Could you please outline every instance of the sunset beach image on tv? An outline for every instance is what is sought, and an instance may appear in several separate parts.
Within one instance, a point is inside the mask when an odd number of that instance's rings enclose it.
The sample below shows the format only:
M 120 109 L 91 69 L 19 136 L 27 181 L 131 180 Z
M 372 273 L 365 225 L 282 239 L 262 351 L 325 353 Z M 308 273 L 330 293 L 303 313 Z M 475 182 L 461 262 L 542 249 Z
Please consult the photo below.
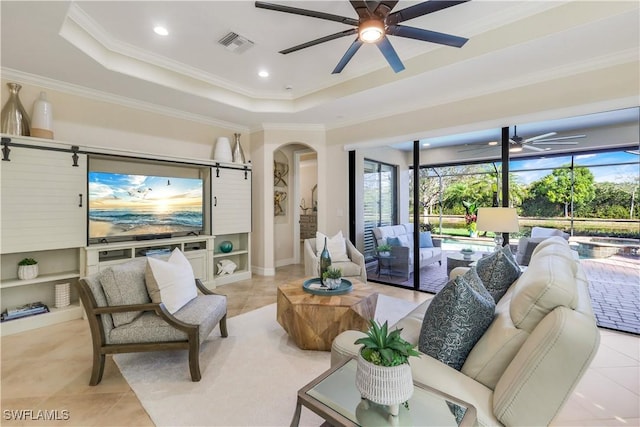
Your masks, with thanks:
M 117 236 L 133 236 L 163 234 L 167 233 L 185 235 L 191 232 L 201 232 L 203 227 L 203 185 L 201 179 L 119 174 L 104 172 L 89 172 L 88 180 L 89 184 L 89 238 L 105 238 Z

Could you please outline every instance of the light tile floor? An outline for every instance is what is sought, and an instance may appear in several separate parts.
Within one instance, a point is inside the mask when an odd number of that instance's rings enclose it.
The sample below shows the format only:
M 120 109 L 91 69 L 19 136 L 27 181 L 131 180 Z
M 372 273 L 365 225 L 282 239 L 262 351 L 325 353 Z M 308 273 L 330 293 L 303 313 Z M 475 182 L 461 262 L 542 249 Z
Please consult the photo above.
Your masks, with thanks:
M 76 320 L 52 326 L 5 337 L 0 340 L 1 363 L 0 374 L 2 426 L 26 425 L 103 426 L 149 426 L 153 424 L 135 395 L 121 375 L 112 359 L 108 356 L 102 383 L 95 387 L 88 386 L 91 368 L 91 337 L 85 320 Z M 601 329 L 602 339 L 598 354 L 574 393 L 553 424 L 557 426 L 607 426 L 611 425 L 640 426 L 640 337 Z M 296 265 L 277 269 L 276 277 L 254 276 L 254 279 L 219 287 L 218 291 L 228 295 L 228 311 L 230 317 L 250 311 L 275 302 L 277 285 L 304 276 L 304 266 Z M 69 419 L 54 421 L 19 421 L 11 419 L 12 410 L 33 410 L 35 415 L 38 410 L 59 411 L 68 410 Z M 432 295 L 373 283 L 380 293 L 421 303 Z M 57 412 L 58 418 L 65 418 L 65 413 Z

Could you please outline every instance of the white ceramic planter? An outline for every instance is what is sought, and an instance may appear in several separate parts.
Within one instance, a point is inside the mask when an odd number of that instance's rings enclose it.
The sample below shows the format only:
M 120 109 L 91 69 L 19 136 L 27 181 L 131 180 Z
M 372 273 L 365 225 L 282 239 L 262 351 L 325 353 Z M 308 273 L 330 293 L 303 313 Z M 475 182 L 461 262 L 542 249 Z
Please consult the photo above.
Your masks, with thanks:
M 27 280 L 36 278 L 38 275 L 38 264 L 34 264 L 36 265 L 26 265 L 18 266 L 18 278 L 22 280 Z
M 375 365 L 365 360 L 359 352 L 357 362 L 356 385 L 362 397 L 372 402 L 383 405 L 387 405 L 392 416 L 398 415 L 399 405 L 409 400 L 413 393 L 414 388 L 412 380 L 411 368 L 409 364 L 404 364 L 392 367 L 388 367 Z
M 342 278 L 335 279 L 329 278 L 328 278 L 324 280 L 324 282 L 329 289 L 336 289 L 341 283 L 342 282 Z

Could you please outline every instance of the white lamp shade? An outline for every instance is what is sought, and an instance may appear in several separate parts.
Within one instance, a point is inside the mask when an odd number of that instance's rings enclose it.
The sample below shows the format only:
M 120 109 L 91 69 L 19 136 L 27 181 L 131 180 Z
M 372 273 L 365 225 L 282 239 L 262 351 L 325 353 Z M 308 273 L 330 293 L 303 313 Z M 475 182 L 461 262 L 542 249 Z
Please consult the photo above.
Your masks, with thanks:
M 519 232 L 518 215 L 515 208 L 497 207 L 480 207 L 477 212 L 477 229 L 481 231 L 502 232 Z

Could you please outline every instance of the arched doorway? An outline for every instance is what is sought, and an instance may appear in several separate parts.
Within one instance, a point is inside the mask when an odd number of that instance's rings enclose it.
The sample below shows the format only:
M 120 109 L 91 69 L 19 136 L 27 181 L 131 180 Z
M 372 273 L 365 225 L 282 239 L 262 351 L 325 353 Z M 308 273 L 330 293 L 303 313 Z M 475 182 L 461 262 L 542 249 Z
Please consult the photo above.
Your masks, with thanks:
M 303 263 L 303 252 L 302 243 L 305 238 L 315 237 L 315 227 L 317 223 L 317 185 L 318 181 L 317 166 L 317 152 L 307 145 L 298 143 L 291 143 L 279 147 L 273 152 L 274 202 L 274 235 L 273 244 L 274 264 L 275 268 L 293 264 Z

